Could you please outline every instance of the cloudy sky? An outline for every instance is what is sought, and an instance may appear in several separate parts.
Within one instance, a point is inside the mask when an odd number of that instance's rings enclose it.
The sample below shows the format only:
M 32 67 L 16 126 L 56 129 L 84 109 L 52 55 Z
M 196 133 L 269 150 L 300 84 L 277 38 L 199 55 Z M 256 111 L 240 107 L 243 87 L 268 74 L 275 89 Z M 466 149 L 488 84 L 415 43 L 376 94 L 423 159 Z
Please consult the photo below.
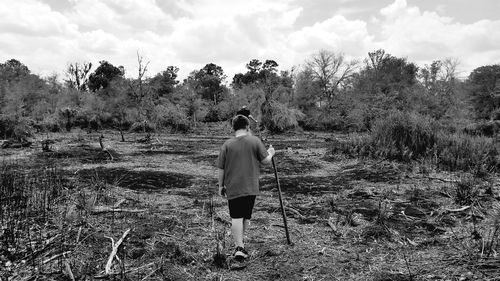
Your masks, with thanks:
M 495 0 L 251 0 L 16 0 L 0 0 L 0 62 L 15 58 L 27 65 L 33 72 L 41 75 L 62 74 L 69 62 L 91 62 L 96 66 L 100 60 L 106 60 L 117 66 L 124 66 L 129 77 L 137 72 L 137 51 L 150 63 L 148 75 L 152 76 L 170 65 L 179 66 L 181 78 L 211 62 L 221 66 L 227 74 L 229 83 L 234 73 L 245 72 L 245 63 L 254 58 L 261 60 L 272 59 L 278 62 L 281 71 L 301 64 L 314 53 L 322 49 L 343 53 L 349 58 L 364 59 L 368 52 L 381 48 L 398 57 L 405 57 L 421 66 L 439 59 L 452 58 L 460 60 L 459 69 L 463 78 L 478 66 L 500 63 L 500 1 Z

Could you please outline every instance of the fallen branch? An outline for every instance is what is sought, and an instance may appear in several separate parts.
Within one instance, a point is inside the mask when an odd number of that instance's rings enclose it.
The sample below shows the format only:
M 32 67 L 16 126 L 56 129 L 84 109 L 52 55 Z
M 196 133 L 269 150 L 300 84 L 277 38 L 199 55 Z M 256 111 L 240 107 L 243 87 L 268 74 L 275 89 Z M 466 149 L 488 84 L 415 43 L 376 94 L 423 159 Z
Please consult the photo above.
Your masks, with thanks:
M 287 211 L 290 211 L 298 216 L 299 216 L 300 219 L 305 219 L 305 216 L 300 213 L 299 211 L 288 206 L 286 208 Z
M 112 207 L 117 208 L 126 201 L 126 199 L 122 199 L 116 203 L 116 204 Z
M 64 261 L 64 263 L 66 274 L 67 274 L 71 281 L 75 281 L 75 278 L 70 266 L 68 262 L 66 261 Z
M 115 259 L 118 249 L 130 231 L 132 229 L 127 229 L 123 234 L 121 238 L 115 243 L 114 244 L 114 240 L 111 238 L 110 238 L 112 241 L 112 250 L 108 259 L 105 269 L 105 273 L 109 275 L 109 274 L 113 273 L 111 271 L 112 264 L 114 259 Z
M 444 209 L 448 212 L 461 212 L 469 209 L 472 206 L 466 206 L 456 209 Z
M 67 254 L 71 253 L 71 251 L 66 251 L 68 252 L 64 252 L 53 256 L 54 257 L 49 258 L 44 261 L 43 260 L 43 264 L 45 264 L 50 262 L 58 258 Z
M 134 213 L 139 213 L 148 211 L 145 209 L 122 209 L 113 207 L 105 206 L 96 206 L 92 208 L 91 213 L 93 214 L 97 214 L 109 212 L 119 212 Z

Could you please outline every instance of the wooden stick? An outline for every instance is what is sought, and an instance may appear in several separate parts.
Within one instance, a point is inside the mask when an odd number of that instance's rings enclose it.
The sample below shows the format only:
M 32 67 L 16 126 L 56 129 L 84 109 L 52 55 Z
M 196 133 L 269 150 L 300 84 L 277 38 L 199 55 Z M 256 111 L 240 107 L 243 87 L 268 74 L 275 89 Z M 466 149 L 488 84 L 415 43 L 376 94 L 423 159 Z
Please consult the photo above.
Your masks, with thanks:
M 66 273 L 69 277 L 71 281 L 75 281 L 75 279 L 74 274 L 73 274 L 70 266 L 68 262 L 66 261 L 64 261 L 64 264 Z
M 111 271 L 112 263 L 117 253 L 118 249 L 122 243 L 123 241 L 131 230 L 132 229 L 127 229 L 123 234 L 121 238 L 115 243 L 112 243 L 112 250 L 108 259 L 105 269 L 105 273 L 107 274 L 111 274 Z
M 276 182 L 278 191 L 279 201 L 281 209 L 283 220 L 286 236 L 287 242 L 289 245 L 292 244 L 290 238 L 289 232 L 288 230 L 287 219 L 285 210 L 282 198 L 282 196 L 280 184 L 275 162 L 274 157 L 271 158 Z
M 55 255 L 52 257 L 43 261 L 43 265 L 44 264 L 48 263 L 58 258 L 67 254 L 71 253 L 71 251 L 66 251 L 68 252 L 65 252 Z

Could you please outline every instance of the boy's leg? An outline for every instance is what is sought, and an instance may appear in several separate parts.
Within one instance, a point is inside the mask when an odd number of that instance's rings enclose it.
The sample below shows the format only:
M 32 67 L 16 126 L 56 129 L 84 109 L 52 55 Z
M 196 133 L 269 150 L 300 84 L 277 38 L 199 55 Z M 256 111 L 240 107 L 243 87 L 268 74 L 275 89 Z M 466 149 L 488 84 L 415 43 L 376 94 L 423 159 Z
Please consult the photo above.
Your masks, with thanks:
M 247 218 L 243 219 L 243 236 L 244 236 L 246 232 L 250 225 L 250 219 L 245 219 Z
M 244 219 L 242 218 L 232 218 L 232 222 L 231 231 L 236 248 L 237 247 L 242 247 L 244 248 L 243 240 L 244 226 Z

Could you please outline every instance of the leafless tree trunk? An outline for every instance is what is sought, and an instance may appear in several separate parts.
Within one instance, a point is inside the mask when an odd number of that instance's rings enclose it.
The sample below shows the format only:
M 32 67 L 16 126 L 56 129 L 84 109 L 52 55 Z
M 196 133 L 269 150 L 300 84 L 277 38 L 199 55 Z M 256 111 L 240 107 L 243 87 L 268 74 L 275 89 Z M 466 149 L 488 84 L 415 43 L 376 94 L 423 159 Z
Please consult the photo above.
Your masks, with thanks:
M 342 85 L 352 74 L 358 65 L 358 61 L 346 61 L 344 54 L 341 53 L 337 54 L 330 51 L 322 50 L 313 55 L 306 65 L 312 72 L 314 78 L 320 83 L 323 93 L 323 97 L 329 102 Z
M 84 62 L 82 66 L 77 63 L 73 63 L 68 66 L 66 71 L 66 75 L 68 78 L 66 81 L 69 87 L 76 89 L 79 91 L 86 91 L 88 88 L 88 81 L 89 75 L 92 65 L 90 62 Z

